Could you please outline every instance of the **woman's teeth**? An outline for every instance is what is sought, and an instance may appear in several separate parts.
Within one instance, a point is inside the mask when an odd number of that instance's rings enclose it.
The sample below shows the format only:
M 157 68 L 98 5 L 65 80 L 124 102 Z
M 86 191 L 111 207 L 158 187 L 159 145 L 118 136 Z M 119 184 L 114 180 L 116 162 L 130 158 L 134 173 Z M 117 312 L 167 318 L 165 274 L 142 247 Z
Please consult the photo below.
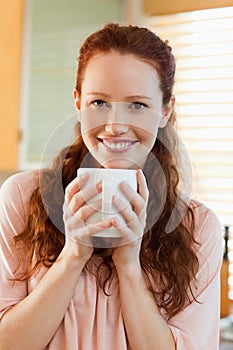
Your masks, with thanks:
M 108 148 L 112 150 L 121 150 L 126 149 L 133 144 L 131 143 L 133 142 L 110 142 L 106 140 L 103 140 L 104 145 Z

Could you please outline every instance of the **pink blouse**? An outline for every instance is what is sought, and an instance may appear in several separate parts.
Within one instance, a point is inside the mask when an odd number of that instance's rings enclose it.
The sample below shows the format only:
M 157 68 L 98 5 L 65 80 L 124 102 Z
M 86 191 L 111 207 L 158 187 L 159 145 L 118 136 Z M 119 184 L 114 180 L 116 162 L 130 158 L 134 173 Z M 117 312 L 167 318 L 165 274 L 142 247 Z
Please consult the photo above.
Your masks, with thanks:
M 200 244 L 198 254 L 200 266 L 197 277 L 198 283 L 196 291 L 196 296 L 199 302 L 193 302 L 182 311 L 167 322 L 174 336 L 177 350 L 217 350 L 219 346 L 219 328 L 220 272 L 222 257 L 222 230 L 218 219 L 212 211 L 202 204 L 193 201 L 196 222 L 195 235 Z M 127 343 L 121 309 L 117 279 L 113 281 L 111 295 L 107 296 L 96 286 L 95 277 L 90 273 L 86 272 L 81 275 L 63 320 L 46 349 L 53 350 L 127 350 Z M 30 196 L 33 189 L 38 183 L 38 170 L 14 175 L 7 180 L 0 189 L 0 319 L 8 309 L 22 300 L 36 287 L 40 279 L 46 272 L 46 268 L 42 268 L 36 277 L 27 282 L 17 282 L 13 285 L 9 279 L 13 277 L 18 262 L 17 253 L 12 254 L 13 237 L 23 230 Z

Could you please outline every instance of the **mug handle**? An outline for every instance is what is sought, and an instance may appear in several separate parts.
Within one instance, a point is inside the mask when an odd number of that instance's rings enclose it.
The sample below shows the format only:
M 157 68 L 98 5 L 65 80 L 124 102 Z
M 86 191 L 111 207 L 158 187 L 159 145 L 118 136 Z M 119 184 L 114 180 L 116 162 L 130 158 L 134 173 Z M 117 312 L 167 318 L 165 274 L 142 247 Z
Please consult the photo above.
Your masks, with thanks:
M 112 208 L 112 181 L 108 179 L 103 179 L 102 184 L 102 221 L 107 220 L 111 217 L 110 216 Z

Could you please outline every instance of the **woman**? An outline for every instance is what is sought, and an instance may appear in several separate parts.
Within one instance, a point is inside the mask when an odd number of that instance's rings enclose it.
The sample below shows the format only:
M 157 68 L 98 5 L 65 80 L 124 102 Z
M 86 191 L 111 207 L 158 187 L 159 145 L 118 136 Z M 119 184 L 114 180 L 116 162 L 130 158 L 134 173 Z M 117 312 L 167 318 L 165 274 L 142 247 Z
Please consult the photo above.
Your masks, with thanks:
M 222 253 L 221 240 L 221 230 L 218 219 L 207 207 L 193 200 L 187 204 L 180 196 L 180 172 L 177 139 L 171 131 L 175 122 L 173 87 L 175 71 L 175 61 L 169 46 L 148 29 L 109 23 L 102 29 L 88 37 L 80 49 L 76 87 L 74 91 L 74 101 L 79 116 L 80 136 L 75 143 L 61 152 L 50 169 L 19 174 L 10 178 L 1 189 L 1 275 L 0 303 L 1 318 L 0 329 L 1 349 L 104 349 L 213 350 L 218 348 L 219 294 L 219 274 Z M 91 208 L 83 201 L 80 191 L 88 178 L 88 174 L 77 178 L 77 170 L 88 158 L 89 166 L 111 168 L 137 168 L 138 192 L 133 191 L 129 184 L 121 184 L 121 191 L 131 200 L 132 208 L 124 208 L 120 200 L 113 198 L 113 203 L 127 224 L 123 228 L 115 218 L 88 227 L 86 220 L 99 207 Z M 102 249 L 81 243 L 88 237 L 104 228 L 112 226 L 113 225 L 128 242 L 111 249 Z M 88 188 L 89 197 L 93 197 L 102 190 L 100 185 Z M 165 180 L 166 190 L 161 174 Z

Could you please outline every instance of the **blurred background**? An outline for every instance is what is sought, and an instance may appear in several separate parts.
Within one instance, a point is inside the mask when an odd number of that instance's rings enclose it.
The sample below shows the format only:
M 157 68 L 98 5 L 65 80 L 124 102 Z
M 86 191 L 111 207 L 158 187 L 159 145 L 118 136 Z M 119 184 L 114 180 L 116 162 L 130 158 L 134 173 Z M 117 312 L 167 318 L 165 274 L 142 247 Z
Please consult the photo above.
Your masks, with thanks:
M 75 113 L 72 96 L 76 76 L 78 49 L 86 36 L 109 21 L 147 26 L 164 39 L 168 39 L 177 59 L 176 95 L 177 103 L 178 128 L 190 156 L 193 168 L 193 196 L 206 204 L 218 214 L 223 228 L 223 244 L 224 262 L 222 272 L 222 296 L 221 315 L 225 322 L 222 337 L 233 341 L 233 320 L 232 316 L 233 296 L 233 73 L 233 0 L 197 0 L 188 2 L 184 0 L 59 0 L 0 0 L 0 125 L 1 129 L 0 144 L 0 184 L 9 176 L 16 172 L 40 167 L 42 152 L 51 134 L 65 119 Z M 224 345 L 233 349 L 233 343 Z

